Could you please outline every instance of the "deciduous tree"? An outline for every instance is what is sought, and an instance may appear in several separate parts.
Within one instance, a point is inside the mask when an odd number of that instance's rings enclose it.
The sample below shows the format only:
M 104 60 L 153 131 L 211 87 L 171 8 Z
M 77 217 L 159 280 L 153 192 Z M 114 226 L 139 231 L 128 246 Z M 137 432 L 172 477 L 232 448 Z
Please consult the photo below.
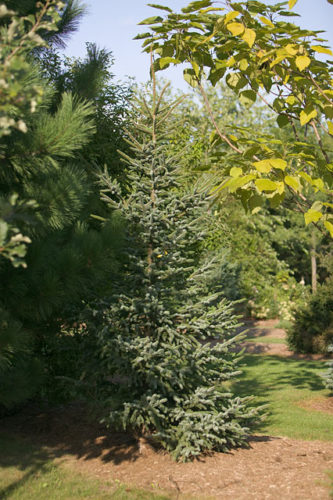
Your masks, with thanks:
M 332 52 L 322 38 L 320 32 L 303 30 L 288 19 L 296 14 L 286 9 L 286 2 L 269 5 L 258 1 L 236 2 L 227 2 L 225 7 L 216 7 L 211 0 L 193 1 L 178 14 L 168 7 L 151 4 L 151 6 L 165 12 L 165 17 L 155 16 L 144 20 L 140 24 L 150 26 L 150 31 L 137 36 L 143 40 L 144 51 L 153 51 L 156 58 L 154 67 L 155 71 L 166 69 L 170 65 L 186 64 L 183 77 L 193 87 L 197 87 L 206 103 L 207 109 L 215 129 L 213 139 L 226 143 L 232 153 L 229 176 L 223 176 L 213 193 L 217 196 L 225 189 L 240 196 L 245 206 L 252 211 L 262 198 L 268 198 L 273 207 L 281 203 L 288 192 L 292 194 L 299 209 L 303 211 L 306 224 L 312 223 L 321 224 L 333 235 L 332 195 L 333 169 L 331 146 L 333 131 L 333 105 L 332 66 L 330 62 L 317 59 L 317 54 L 332 56 Z M 278 126 L 288 130 L 288 139 L 283 141 L 266 135 L 254 139 L 251 135 L 251 127 L 236 130 L 232 133 L 220 127 L 207 99 L 203 83 L 207 79 L 213 86 L 222 78 L 236 94 L 240 102 L 247 106 L 260 99 L 275 113 Z M 311 203 L 306 191 L 322 192 L 325 200 Z M 325 143 L 325 136 L 331 139 Z

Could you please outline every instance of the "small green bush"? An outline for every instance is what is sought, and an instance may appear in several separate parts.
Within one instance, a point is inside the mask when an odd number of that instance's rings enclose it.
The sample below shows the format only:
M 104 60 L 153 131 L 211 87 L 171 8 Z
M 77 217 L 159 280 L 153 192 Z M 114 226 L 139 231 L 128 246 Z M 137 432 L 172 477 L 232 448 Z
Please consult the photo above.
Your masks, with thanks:
M 298 308 L 295 312 L 295 318 L 290 329 L 288 331 L 288 343 L 290 348 L 298 352 L 313 353 L 327 353 L 329 345 L 333 343 L 333 276 L 327 279 L 323 285 L 319 286 L 317 293 L 311 296 L 307 304 Z
M 327 368 L 328 368 L 326 372 L 322 374 L 322 379 L 323 377 L 325 387 L 331 391 L 333 392 L 333 360 L 332 360 L 327 363 Z M 333 344 L 332 344 L 328 347 L 328 351 L 331 353 L 333 353 Z

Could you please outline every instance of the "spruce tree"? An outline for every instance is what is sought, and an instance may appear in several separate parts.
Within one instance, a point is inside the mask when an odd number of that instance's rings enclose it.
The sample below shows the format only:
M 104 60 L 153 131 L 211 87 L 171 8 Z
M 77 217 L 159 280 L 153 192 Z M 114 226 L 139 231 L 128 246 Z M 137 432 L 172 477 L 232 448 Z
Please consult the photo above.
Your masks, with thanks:
M 138 107 L 141 115 L 130 138 L 133 157 L 123 155 L 129 169 L 133 191 L 129 198 L 122 199 L 118 185 L 105 174 L 101 180 L 103 185 L 102 197 L 114 209 L 120 211 L 127 227 L 126 242 L 126 262 L 114 296 L 93 309 L 93 320 L 88 327 L 97 334 L 101 352 L 101 364 L 106 383 L 103 388 L 105 411 L 104 422 L 135 431 L 141 435 L 151 437 L 165 447 L 176 459 L 185 461 L 211 450 L 224 451 L 244 443 L 248 433 L 248 425 L 257 418 L 257 411 L 249 407 L 248 398 L 235 397 L 230 391 L 230 382 L 238 372 L 236 366 L 238 355 L 231 349 L 239 338 L 235 333 L 237 322 L 231 304 L 222 295 L 221 290 L 209 290 L 206 283 L 215 263 L 205 261 L 200 254 L 205 233 L 205 219 L 209 210 L 206 194 L 196 187 L 191 193 L 183 190 L 178 174 L 179 157 L 172 156 L 168 150 L 168 119 L 177 102 L 163 106 L 164 88 L 158 98 L 154 87 L 151 105 L 144 96 Z

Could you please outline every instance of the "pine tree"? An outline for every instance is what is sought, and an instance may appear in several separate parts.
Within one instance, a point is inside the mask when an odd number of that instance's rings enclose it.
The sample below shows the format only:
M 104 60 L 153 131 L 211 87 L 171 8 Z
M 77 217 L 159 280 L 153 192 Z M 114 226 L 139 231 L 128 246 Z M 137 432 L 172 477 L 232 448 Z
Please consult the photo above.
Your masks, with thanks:
M 13 291 L 12 275 L 14 271 L 13 267 L 26 266 L 25 259 L 27 244 L 32 242 L 24 230 L 30 221 L 31 211 L 37 207 L 35 201 L 17 196 L 20 190 L 20 178 L 24 172 L 24 164 L 19 172 L 16 155 L 10 155 L 10 149 L 28 160 L 23 145 L 29 122 L 37 107 L 43 105 L 45 85 L 38 76 L 35 68 L 29 64 L 29 54 L 39 49 L 44 43 L 40 35 L 41 31 L 55 32 L 61 9 L 59 2 L 49 0 L 44 4 L 35 5 L 35 16 L 27 17 L 10 9 L 10 2 L 1 6 L 1 16 L 0 29 L 2 44 L 0 50 L 0 73 L 2 85 L 0 123 L 0 157 L 1 167 L 0 190 L 0 312 L 0 405 L 7 407 L 27 398 L 33 394 L 42 373 L 39 363 L 32 356 L 30 335 L 23 329 L 16 312 L 21 304 Z M 4 302 L 9 298 L 15 303 L 14 315 Z M 19 147 L 15 152 L 14 143 Z M 30 172 L 25 172 L 28 178 Z M 31 165 L 33 160 L 29 158 Z
M 93 187 L 93 175 L 88 173 L 87 161 L 84 169 L 81 159 L 82 151 L 92 139 L 95 129 L 93 105 L 66 89 L 58 98 L 55 106 L 55 89 L 41 74 L 38 64 L 39 51 L 44 42 L 42 37 L 55 32 L 59 23 L 69 20 L 70 7 L 80 8 L 78 2 L 68 1 L 65 10 L 55 1 L 42 2 L 37 9 L 34 1 L 20 3 L 18 13 L 8 10 L 2 21 L 1 33 L 6 43 L 0 48 L 0 73 L 6 81 L 6 91 L 1 96 L 0 139 L 0 403 L 8 407 L 33 396 L 43 380 L 43 375 L 54 372 L 54 357 L 65 359 L 58 376 L 74 367 L 70 361 L 65 367 L 65 360 L 70 358 L 68 338 L 73 341 L 70 348 L 75 352 L 76 346 L 73 336 L 63 339 L 60 327 L 72 317 L 73 309 L 81 307 L 84 300 L 90 300 L 100 293 L 106 293 L 112 285 L 112 273 L 117 267 L 115 255 L 121 240 L 121 229 L 116 218 L 102 228 L 90 219 L 92 201 L 99 202 L 98 189 Z M 69 32 L 73 23 L 68 24 L 65 33 Z M 33 33 L 40 35 L 36 42 Z M 62 342 L 66 344 L 66 358 Z
M 248 407 L 248 398 L 235 397 L 230 391 L 229 383 L 238 372 L 236 366 L 238 355 L 231 350 L 238 338 L 235 334 L 237 323 L 231 304 L 221 297 L 221 289 L 213 293 L 207 287 L 207 279 L 215 265 L 212 261 L 206 262 L 199 257 L 208 208 L 206 194 L 197 188 L 192 193 L 183 190 L 177 174 L 178 159 L 168 153 L 168 118 L 176 102 L 167 106 L 162 105 L 164 88 L 158 98 L 154 87 L 151 107 L 144 97 L 140 105 L 141 117 L 136 126 L 136 134 L 129 136 L 133 157 L 123 156 L 129 167 L 133 192 L 129 198 L 122 200 L 119 188 L 106 174 L 101 180 L 104 186 L 102 197 L 114 209 L 120 211 L 127 227 L 126 244 L 127 259 L 122 276 L 109 303 L 94 307 L 90 328 L 97 334 L 101 351 L 101 364 L 109 390 L 104 384 L 105 422 L 110 425 L 122 426 L 153 438 L 171 452 L 176 459 L 185 461 L 211 450 L 223 451 L 245 443 L 248 432 L 248 424 L 257 418 L 257 411 Z
M 64 92 L 69 92 L 91 104 L 94 112 L 94 119 L 96 130 L 93 138 L 85 147 L 80 156 L 80 164 L 85 167 L 87 174 L 95 181 L 96 166 L 106 165 L 111 176 L 116 176 L 121 185 L 126 189 L 127 183 L 126 173 L 119 159 L 119 150 L 126 151 L 127 145 L 124 139 L 124 132 L 131 110 L 129 103 L 132 93 L 130 83 L 115 83 L 112 68 L 114 61 L 113 53 L 104 48 L 98 48 L 95 43 L 86 43 L 86 54 L 84 58 L 78 58 L 62 56 L 57 50 L 51 49 L 44 51 L 39 58 L 39 62 L 44 74 L 56 91 L 52 103 L 52 108 L 57 108 Z M 100 206 L 91 208 L 92 213 L 102 208 Z M 94 197 L 99 199 L 98 195 Z
M 64 48 L 69 37 L 78 29 L 79 23 L 86 10 L 85 5 L 79 0 L 68 0 L 55 2 L 54 0 L 42 0 L 38 2 L 34 0 L 5 0 L 4 3 L 9 10 L 15 11 L 16 15 L 22 18 L 28 18 L 32 19 L 37 18 L 43 8 L 46 7 L 48 16 L 43 19 L 49 21 L 50 17 L 50 7 L 55 5 L 57 8 L 57 18 L 54 18 L 55 24 L 54 29 L 50 30 L 49 27 L 44 24 L 39 31 L 39 35 L 49 44 Z M 0 19 L 0 26 L 8 26 L 8 18 L 5 16 Z M 40 47 L 34 49 L 40 51 Z

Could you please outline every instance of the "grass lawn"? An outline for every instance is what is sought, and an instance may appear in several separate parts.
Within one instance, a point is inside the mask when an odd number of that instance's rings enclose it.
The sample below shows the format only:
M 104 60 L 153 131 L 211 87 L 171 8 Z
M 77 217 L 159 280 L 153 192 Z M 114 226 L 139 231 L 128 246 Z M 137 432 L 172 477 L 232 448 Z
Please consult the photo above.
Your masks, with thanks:
M 83 499 L 98 500 L 150 500 L 167 500 L 169 497 L 126 487 L 117 481 L 104 482 L 97 480 L 88 479 L 82 475 L 68 470 L 61 466 L 54 463 L 53 458 L 48 450 L 37 446 L 25 439 L 5 436 L 0 433 L 0 499 L 23 500 L 79 500 Z
M 268 416 L 258 429 L 259 432 L 272 435 L 308 440 L 316 440 L 333 441 L 333 415 L 322 412 L 303 408 L 299 405 L 306 400 L 320 397 L 326 398 L 330 392 L 324 389 L 320 375 L 325 369 L 325 362 L 296 360 L 275 356 L 245 355 L 242 364 L 243 374 L 239 381 L 233 385 L 233 389 L 238 395 L 245 396 L 251 394 L 255 396 L 257 404 L 268 404 Z
M 249 337 L 245 339 L 244 338 L 244 342 L 262 343 L 273 344 L 286 344 L 286 343 L 285 339 L 281 338 L 269 337 Z

